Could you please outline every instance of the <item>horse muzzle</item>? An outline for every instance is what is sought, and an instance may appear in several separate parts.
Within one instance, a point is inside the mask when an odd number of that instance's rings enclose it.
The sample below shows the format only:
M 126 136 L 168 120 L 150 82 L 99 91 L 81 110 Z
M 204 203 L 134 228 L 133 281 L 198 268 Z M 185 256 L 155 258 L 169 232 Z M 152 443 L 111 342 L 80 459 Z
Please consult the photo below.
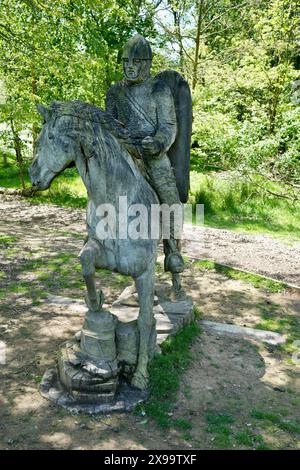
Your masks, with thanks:
M 34 160 L 28 171 L 31 183 L 34 188 L 39 190 L 43 190 L 48 188 L 49 186 L 48 182 L 42 181 L 40 168 L 37 162 L 37 160 Z

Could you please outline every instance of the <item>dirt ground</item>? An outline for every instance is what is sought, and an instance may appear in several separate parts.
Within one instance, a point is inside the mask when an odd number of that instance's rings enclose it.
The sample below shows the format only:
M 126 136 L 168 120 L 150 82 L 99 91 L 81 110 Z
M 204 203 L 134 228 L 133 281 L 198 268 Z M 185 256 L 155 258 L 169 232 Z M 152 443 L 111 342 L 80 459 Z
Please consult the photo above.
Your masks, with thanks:
M 218 263 L 228 265 L 232 267 L 259 274 L 300 287 L 300 242 L 292 242 L 286 243 L 281 239 L 275 239 L 264 234 L 254 234 L 207 227 L 194 227 L 186 225 L 185 230 L 185 234 L 187 239 L 183 244 L 183 250 L 189 257 L 201 259 L 210 259 Z
M 216 334 L 203 329 L 192 348 L 192 364 L 183 375 L 180 389 L 171 414 L 179 425 L 163 431 L 150 417 L 131 413 L 102 416 L 73 415 L 41 397 L 38 388 L 45 369 L 54 365 L 59 345 L 74 334 L 82 326 L 81 314 L 69 314 L 60 305 L 46 303 L 46 295 L 51 294 L 82 298 L 84 291 L 77 256 L 83 242 L 82 211 L 40 206 L 32 207 L 26 203 L 9 201 L 0 205 L 0 341 L 6 345 L 6 363 L 0 366 L 0 449 L 171 449 L 264 448 L 300 449 L 300 367 L 292 362 L 290 353 L 273 346 Z M 201 311 L 203 319 L 254 327 L 267 320 L 282 326 L 284 334 L 292 328 L 299 338 L 300 291 L 289 289 L 281 293 L 271 294 L 240 281 L 230 279 L 214 271 L 202 271 L 190 262 L 183 278 L 183 284 Z M 106 302 L 111 303 L 128 283 L 127 278 L 99 272 L 99 280 L 106 296 Z M 166 275 L 158 268 L 158 276 L 165 279 Z

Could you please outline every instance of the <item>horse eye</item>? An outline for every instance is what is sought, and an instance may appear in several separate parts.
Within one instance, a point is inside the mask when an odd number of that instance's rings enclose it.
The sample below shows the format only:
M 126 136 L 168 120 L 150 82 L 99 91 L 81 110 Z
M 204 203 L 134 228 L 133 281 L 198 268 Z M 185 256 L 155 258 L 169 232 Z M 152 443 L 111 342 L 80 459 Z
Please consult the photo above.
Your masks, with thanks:
M 68 151 L 69 147 L 69 142 L 67 141 L 61 141 L 61 146 L 63 150 L 64 151 Z

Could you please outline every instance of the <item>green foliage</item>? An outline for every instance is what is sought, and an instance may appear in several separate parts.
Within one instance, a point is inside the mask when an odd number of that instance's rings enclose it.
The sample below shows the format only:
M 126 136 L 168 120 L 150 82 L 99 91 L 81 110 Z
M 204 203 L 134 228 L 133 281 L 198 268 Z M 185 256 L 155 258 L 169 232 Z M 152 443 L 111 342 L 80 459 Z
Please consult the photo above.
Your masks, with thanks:
M 223 413 L 217 414 L 213 412 L 207 412 L 205 416 L 207 421 L 209 424 L 210 425 L 218 427 L 219 426 L 228 424 L 232 424 L 234 421 L 233 417 L 230 415 L 226 413 Z
M 299 227 L 291 219 L 283 220 L 289 204 L 299 201 L 300 175 L 300 117 L 299 98 L 300 58 L 298 49 L 300 16 L 298 0 L 259 0 L 255 2 L 237 2 L 233 0 L 210 2 L 194 0 L 179 1 L 121 0 L 55 0 L 51 2 L 2 0 L 0 11 L 0 143 L 4 150 L 11 149 L 15 152 L 16 165 L 1 186 L 24 186 L 30 184 L 26 172 L 26 161 L 32 158 L 33 145 L 41 126 L 41 120 L 36 110 L 37 102 L 48 104 L 54 100 L 67 100 L 80 99 L 103 107 L 106 91 L 113 82 L 121 78 L 121 52 L 124 42 L 136 31 L 150 38 L 154 49 L 154 74 L 169 66 L 185 74 L 193 89 L 194 116 L 191 158 L 192 169 L 198 172 L 226 170 L 235 172 L 230 189 L 224 191 L 219 184 L 213 187 L 206 182 L 195 197 L 197 201 L 205 201 L 209 223 L 219 225 L 234 220 L 232 227 L 237 227 L 241 218 L 248 219 L 247 224 L 274 231 L 281 229 L 275 221 L 280 210 L 280 225 L 299 233 Z M 85 206 L 86 196 L 63 185 L 49 191 L 46 199 L 62 205 L 81 207 Z M 38 196 L 36 202 L 44 201 Z M 258 218 L 266 223 L 257 223 Z
M 191 178 L 191 189 L 189 201 L 193 204 L 204 204 L 204 221 L 206 225 L 234 229 L 265 232 L 291 239 L 299 240 L 300 226 L 300 203 L 294 204 L 284 198 L 279 198 L 275 195 L 284 191 L 282 184 L 269 182 L 258 176 L 251 183 L 237 174 L 228 173 L 200 175 L 192 171 Z
M 226 19 L 226 38 L 220 33 L 216 40 L 204 37 L 201 50 L 203 83 L 198 83 L 194 93 L 194 121 L 192 155 L 192 167 L 195 171 L 226 170 L 238 170 L 242 174 L 251 177 L 258 173 L 268 180 L 285 183 L 284 192 L 299 200 L 300 167 L 299 162 L 299 93 L 296 80 L 300 78 L 297 44 L 299 27 L 299 4 L 293 0 L 274 0 L 269 2 L 261 1 L 255 3 L 247 2 L 240 6 L 239 14 L 236 18 L 237 10 L 224 8 L 223 14 Z
M 48 104 L 54 100 L 71 100 L 78 99 L 90 102 L 103 107 L 105 94 L 112 81 L 120 79 L 120 53 L 124 43 L 135 30 L 141 32 L 150 37 L 155 35 L 153 20 L 153 6 L 150 2 L 106 0 L 97 1 L 83 0 L 55 0 L 47 3 L 34 1 L 2 0 L 0 10 L 0 73 L 1 93 L 0 122 L 5 124 L 0 129 L 0 139 L 7 146 L 15 148 L 16 138 L 22 151 L 31 159 L 32 144 L 36 137 L 40 127 L 40 118 L 35 107 L 38 102 Z

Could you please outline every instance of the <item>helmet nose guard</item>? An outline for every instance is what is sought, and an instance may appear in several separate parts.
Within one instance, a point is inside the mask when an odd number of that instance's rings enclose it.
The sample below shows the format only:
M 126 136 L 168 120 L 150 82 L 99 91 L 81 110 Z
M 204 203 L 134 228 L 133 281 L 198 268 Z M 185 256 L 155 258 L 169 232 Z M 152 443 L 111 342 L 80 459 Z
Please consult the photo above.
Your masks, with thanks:
M 152 60 L 152 52 L 151 47 L 149 43 L 143 36 L 137 34 L 130 38 L 125 45 L 123 50 L 122 59 L 132 59 L 134 58 L 144 60 Z

